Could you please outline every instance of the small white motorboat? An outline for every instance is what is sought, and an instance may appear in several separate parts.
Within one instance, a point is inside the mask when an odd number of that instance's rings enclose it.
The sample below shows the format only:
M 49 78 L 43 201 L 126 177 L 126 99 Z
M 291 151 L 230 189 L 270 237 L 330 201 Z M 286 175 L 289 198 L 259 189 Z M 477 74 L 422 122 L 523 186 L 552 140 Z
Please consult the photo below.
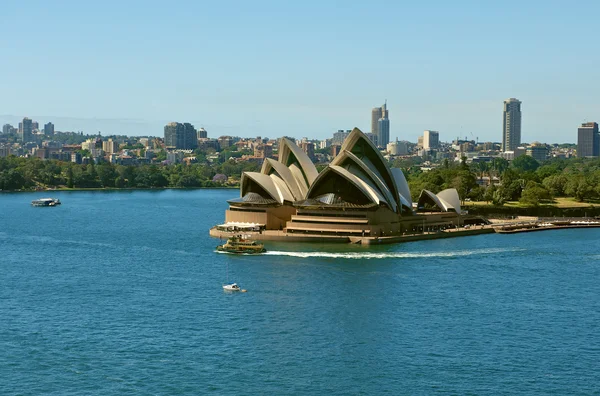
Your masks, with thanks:
M 224 291 L 235 292 L 246 292 L 246 290 L 245 289 L 241 289 L 237 283 L 233 283 L 224 285 L 223 286 Z
M 233 284 L 229 284 L 223 285 L 223 289 L 226 291 L 239 291 L 242 289 L 235 283 L 231 283 Z

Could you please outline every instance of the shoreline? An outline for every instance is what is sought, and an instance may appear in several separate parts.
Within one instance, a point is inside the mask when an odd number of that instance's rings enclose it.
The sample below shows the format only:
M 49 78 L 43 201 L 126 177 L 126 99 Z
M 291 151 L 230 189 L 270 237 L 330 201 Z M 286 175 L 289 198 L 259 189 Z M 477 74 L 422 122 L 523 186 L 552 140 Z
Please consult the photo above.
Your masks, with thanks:
M 245 234 L 251 235 L 252 239 L 261 241 L 284 242 L 311 243 L 328 243 L 357 244 L 365 246 L 385 244 L 390 244 L 449 238 L 495 233 L 493 225 L 486 225 L 476 228 L 467 228 L 455 229 L 437 232 L 429 232 L 417 234 L 410 234 L 386 236 L 374 237 L 360 237 L 344 235 L 335 236 L 333 235 L 315 235 L 289 234 L 281 230 L 267 230 L 260 232 L 242 232 Z M 240 232 L 219 231 L 215 227 L 209 228 L 209 236 L 215 238 L 227 238 L 239 234 Z
M 427 232 L 419 234 L 408 234 L 379 237 L 360 237 L 345 235 L 310 235 L 290 234 L 281 230 L 269 230 L 258 232 L 243 232 L 250 235 L 252 239 L 262 241 L 308 243 L 327 243 L 356 244 L 366 246 L 388 244 L 392 244 L 430 240 L 462 237 L 489 234 L 514 234 L 526 232 L 544 231 L 568 229 L 600 228 L 600 223 L 579 224 L 571 221 L 567 224 L 560 224 L 540 226 L 541 221 L 537 220 L 528 223 L 514 224 L 491 224 L 469 228 L 450 229 L 437 232 Z M 209 236 L 215 238 L 228 238 L 241 232 L 224 231 L 218 230 L 212 226 L 209 230 Z

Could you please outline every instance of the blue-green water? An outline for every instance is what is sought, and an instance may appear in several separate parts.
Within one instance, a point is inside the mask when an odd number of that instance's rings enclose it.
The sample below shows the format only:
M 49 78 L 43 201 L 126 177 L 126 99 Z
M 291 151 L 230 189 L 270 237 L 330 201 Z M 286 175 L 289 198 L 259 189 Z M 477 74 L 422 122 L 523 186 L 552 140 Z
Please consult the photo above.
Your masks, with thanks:
M 599 230 L 570 230 L 514 235 L 490 235 L 377 247 L 267 244 L 269 255 L 257 257 L 214 254 L 215 239 L 208 238 L 208 227 L 223 221 L 226 200 L 238 194 L 231 190 L 79 192 L 0 194 L 0 395 L 139 394 L 172 395 L 226 394 L 467 394 L 600 394 L 600 273 Z M 59 197 L 64 205 L 54 208 L 33 208 L 28 202 L 43 196 Z M 249 290 L 246 294 L 226 294 L 220 287 L 228 278 Z

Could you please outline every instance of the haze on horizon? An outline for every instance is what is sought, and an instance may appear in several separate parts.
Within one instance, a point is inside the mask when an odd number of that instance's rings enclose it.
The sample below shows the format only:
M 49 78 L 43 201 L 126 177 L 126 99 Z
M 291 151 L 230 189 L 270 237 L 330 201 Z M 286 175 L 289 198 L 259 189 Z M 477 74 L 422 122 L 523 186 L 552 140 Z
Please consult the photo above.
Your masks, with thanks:
M 80 130 L 91 133 L 163 136 L 163 125 L 169 121 L 192 122 L 197 128 L 205 127 L 212 138 L 221 135 L 327 138 L 337 129 L 370 129 L 370 110 L 387 100 L 390 113 L 390 138 L 413 141 L 426 129 L 438 130 L 442 141 L 465 136 L 483 141 L 501 140 L 503 100 L 514 96 L 523 102 L 522 142 L 574 142 L 579 123 L 600 120 L 598 29 L 594 16 L 600 15 L 600 3 L 592 1 L 565 3 L 554 1 L 482 4 L 472 1 L 415 3 L 384 1 L 378 3 L 314 1 L 292 3 L 271 1 L 217 3 L 203 1 L 151 2 L 5 1 L 0 4 L 3 57 L 0 67 L 0 123 L 13 123 L 27 115 L 42 123 L 54 121 L 57 130 Z

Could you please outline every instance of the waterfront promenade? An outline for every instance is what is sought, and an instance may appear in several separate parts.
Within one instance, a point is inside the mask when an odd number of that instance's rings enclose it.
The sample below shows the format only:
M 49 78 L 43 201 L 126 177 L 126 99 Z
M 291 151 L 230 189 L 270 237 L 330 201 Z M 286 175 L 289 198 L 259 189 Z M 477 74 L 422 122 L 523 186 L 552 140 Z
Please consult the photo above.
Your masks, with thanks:
M 372 237 L 349 236 L 343 235 L 307 235 L 291 234 L 281 230 L 267 230 L 259 232 L 242 232 L 255 240 L 283 242 L 334 243 L 348 243 L 366 245 L 391 244 L 396 243 L 409 242 L 466 236 L 494 233 L 495 231 L 491 225 L 478 225 L 442 230 L 434 232 L 412 233 L 399 235 Z M 227 238 L 241 233 L 237 231 L 232 232 L 219 230 L 215 227 L 210 229 L 210 236 L 217 238 Z

